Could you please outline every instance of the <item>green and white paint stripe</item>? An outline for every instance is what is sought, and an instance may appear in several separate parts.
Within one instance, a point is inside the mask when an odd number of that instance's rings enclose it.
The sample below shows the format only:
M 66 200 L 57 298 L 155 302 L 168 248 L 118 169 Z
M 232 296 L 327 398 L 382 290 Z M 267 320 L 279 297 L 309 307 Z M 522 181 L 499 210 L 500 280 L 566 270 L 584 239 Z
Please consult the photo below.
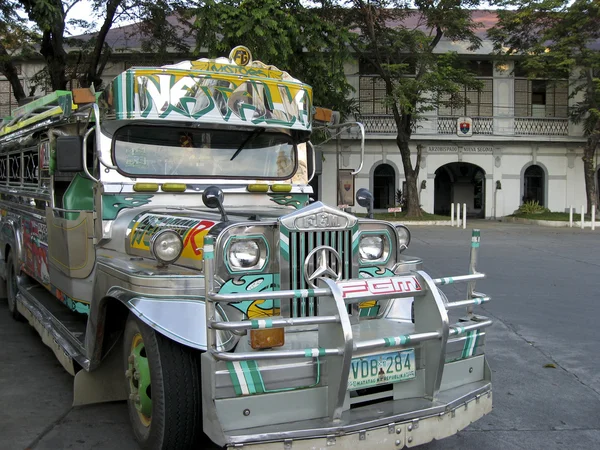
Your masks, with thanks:
M 458 326 L 456 327 L 450 327 L 449 330 L 449 335 L 451 336 L 464 334 L 465 332 L 465 328 L 463 327 Z
M 385 347 L 390 347 L 402 345 L 406 344 L 410 342 L 410 336 L 408 335 L 400 335 L 402 336 L 393 337 L 389 337 L 383 338 L 385 342 Z
M 264 387 L 261 375 L 255 360 L 249 360 L 251 361 L 227 362 L 227 366 L 232 380 L 234 390 L 237 395 L 251 395 L 264 393 Z
M 284 260 L 289 261 L 289 230 L 282 226 L 280 228 L 280 247 L 282 256 Z
M 251 325 L 252 329 L 269 329 L 273 327 L 273 323 L 272 319 L 266 319 L 262 320 L 262 319 L 257 320 L 255 319 L 256 320 L 251 320 Z
M 478 248 L 480 245 L 480 230 L 478 229 L 473 229 L 472 234 L 471 246 L 474 248 Z
M 479 330 L 474 330 L 467 333 L 466 336 L 464 345 L 462 353 L 462 358 L 468 358 L 473 356 L 476 346 L 477 348 L 478 343 L 481 333 Z
M 238 396 L 244 396 L 267 393 L 283 392 L 314 387 L 320 383 L 320 362 L 318 358 L 325 355 L 325 349 L 315 348 L 317 349 L 307 349 L 305 352 L 307 357 L 312 357 L 317 358 L 316 365 L 316 377 L 315 381 L 312 385 L 296 387 L 276 389 L 269 390 L 265 387 L 258 363 L 254 360 L 234 362 L 227 362 L 227 366 L 232 382 L 235 394 Z
M 206 237 L 204 240 L 204 248 L 203 246 L 204 259 L 214 259 L 214 238 L 210 237 Z
M 293 290 L 294 294 L 294 298 L 302 298 L 311 297 L 315 295 L 315 290 L 313 289 L 300 289 L 298 290 Z
M 454 281 L 453 277 L 445 277 L 440 279 L 441 281 L 441 285 L 453 284 L 454 282 Z
M 320 357 L 325 356 L 325 349 L 321 348 L 307 348 L 309 349 L 305 349 L 305 357 L 310 358 L 316 358 Z

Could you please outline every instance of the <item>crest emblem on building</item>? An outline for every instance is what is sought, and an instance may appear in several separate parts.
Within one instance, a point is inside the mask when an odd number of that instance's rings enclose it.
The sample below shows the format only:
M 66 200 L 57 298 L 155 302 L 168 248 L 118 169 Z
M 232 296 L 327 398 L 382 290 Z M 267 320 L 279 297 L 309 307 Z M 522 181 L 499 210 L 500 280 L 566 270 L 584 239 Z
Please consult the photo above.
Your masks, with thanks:
M 472 136 L 472 119 L 469 117 L 459 117 L 457 120 L 457 134 L 460 136 Z

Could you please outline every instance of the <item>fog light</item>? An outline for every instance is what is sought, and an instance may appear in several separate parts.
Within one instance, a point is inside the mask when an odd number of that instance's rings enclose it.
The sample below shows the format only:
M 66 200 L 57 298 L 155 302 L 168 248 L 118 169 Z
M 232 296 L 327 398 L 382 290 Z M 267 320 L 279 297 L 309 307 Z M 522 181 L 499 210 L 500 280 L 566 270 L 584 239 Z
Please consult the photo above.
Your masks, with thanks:
M 268 329 L 254 329 L 250 331 L 250 344 L 253 349 L 263 349 L 284 346 L 284 328 L 270 328 Z

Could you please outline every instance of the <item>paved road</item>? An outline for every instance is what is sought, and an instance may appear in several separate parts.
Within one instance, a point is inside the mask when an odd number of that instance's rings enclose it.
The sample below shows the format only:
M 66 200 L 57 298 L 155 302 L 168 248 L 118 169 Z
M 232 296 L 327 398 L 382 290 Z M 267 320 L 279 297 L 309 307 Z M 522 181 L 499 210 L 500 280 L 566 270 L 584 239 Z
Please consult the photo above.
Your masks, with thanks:
M 600 448 L 600 367 L 598 325 L 600 318 L 600 232 L 481 222 L 482 240 L 479 269 L 490 277 L 479 283 L 477 289 L 493 296 L 493 301 L 484 307 L 485 313 L 497 322 L 488 332 L 487 351 L 494 374 L 494 411 L 456 436 L 420 447 L 424 450 L 591 449 Z M 24 449 L 47 450 L 68 449 L 137 450 L 130 431 L 124 403 L 71 408 L 72 394 L 72 379 L 62 368 L 32 328 L 10 320 L 5 302 L 0 303 L 0 450 Z M 425 269 L 436 277 L 467 273 L 470 231 L 444 227 L 414 227 L 410 254 L 422 256 L 426 262 Z M 464 296 L 464 285 L 445 290 L 457 299 Z M 546 368 L 546 364 L 554 364 L 557 368 Z

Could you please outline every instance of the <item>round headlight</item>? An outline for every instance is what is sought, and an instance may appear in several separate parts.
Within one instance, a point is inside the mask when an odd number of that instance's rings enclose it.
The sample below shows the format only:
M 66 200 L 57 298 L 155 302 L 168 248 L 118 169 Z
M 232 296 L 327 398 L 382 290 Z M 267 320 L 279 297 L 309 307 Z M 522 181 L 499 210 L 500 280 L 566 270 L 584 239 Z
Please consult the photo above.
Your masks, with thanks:
M 260 248 L 258 243 L 255 240 L 247 239 L 245 240 L 239 240 L 232 243 L 229 249 L 228 256 L 229 261 L 232 267 L 237 269 L 244 268 L 249 268 L 258 264 L 260 257 Z
M 361 238 L 359 246 L 359 251 L 361 259 L 366 260 L 377 260 L 381 258 L 383 254 L 384 250 L 384 241 L 382 236 L 378 235 L 366 235 Z
M 181 237 L 174 230 L 163 230 L 153 236 L 150 247 L 153 257 L 163 264 L 169 264 L 175 262 L 179 257 L 183 249 L 183 243 Z
M 397 233 L 398 237 L 398 246 L 400 251 L 402 251 L 407 248 L 408 248 L 409 245 L 411 240 L 411 236 L 410 232 L 406 226 L 402 225 L 397 225 L 396 228 Z

